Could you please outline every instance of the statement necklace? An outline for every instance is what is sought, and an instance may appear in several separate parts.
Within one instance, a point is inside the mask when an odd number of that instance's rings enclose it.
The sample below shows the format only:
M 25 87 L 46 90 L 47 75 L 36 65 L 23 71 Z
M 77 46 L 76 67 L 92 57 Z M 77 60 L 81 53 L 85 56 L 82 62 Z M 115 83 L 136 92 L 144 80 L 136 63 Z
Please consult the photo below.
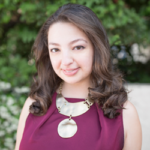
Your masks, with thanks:
M 63 120 L 58 124 L 58 128 L 57 128 L 59 136 L 63 138 L 69 138 L 73 136 L 74 136 L 77 131 L 77 126 L 76 122 L 71 118 L 74 117 L 79 116 L 83 114 L 89 110 L 91 105 L 93 105 L 94 101 L 91 101 L 89 97 L 86 98 L 85 101 L 84 101 L 73 103 L 68 102 L 63 96 L 61 92 L 62 90 L 63 81 L 60 85 L 59 92 L 57 95 L 56 100 L 56 106 L 58 110 L 59 113 L 63 115 L 70 117 L 68 118 Z

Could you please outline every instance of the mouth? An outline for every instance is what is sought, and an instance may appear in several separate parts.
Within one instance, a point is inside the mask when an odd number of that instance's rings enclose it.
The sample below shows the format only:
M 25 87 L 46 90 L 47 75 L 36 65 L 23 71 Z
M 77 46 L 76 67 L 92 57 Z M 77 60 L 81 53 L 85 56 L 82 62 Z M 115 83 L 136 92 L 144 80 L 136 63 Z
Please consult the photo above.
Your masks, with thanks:
M 77 69 L 69 69 L 63 70 L 64 74 L 67 75 L 73 75 L 77 73 L 79 69 L 80 68 L 75 68 Z

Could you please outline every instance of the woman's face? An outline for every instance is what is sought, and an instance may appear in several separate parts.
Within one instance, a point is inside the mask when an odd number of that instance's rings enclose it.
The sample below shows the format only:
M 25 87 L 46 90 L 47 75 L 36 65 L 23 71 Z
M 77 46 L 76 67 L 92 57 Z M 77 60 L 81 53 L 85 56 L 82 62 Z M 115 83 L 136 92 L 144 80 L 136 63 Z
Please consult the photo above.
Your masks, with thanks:
M 63 80 L 68 83 L 90 82 L 89 81 L 91 72 L 92 72 L 93 53 L 93 49 L 92 44 L 88 38 L 83 31 L 82 31 L 77 27 L 71 23 L 70 23 L 59 22 L 52 24 L 49 29 L 48 36 L 48 45 L 50 60 L 53 68 L 56 74 Z

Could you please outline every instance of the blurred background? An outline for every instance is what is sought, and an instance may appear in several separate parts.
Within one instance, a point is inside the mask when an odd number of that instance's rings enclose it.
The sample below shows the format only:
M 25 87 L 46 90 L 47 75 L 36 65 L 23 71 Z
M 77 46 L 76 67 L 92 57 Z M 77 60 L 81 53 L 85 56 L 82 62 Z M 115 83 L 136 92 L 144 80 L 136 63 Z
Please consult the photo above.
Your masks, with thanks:
M 0 0 L 0 150 L 13 150 L 16 142 L 16 131 L 17 129 L 19 116 L 24 103 L 28 96 L 29 86 L 32 80 L 32 76 L 35 71 L 35 62 L 30 56 L 31 48 L 39 30 L 42 25 L 50 15 L 56 11 L 61 5 L 68 3 L 76 3 L 84 5 L 90 8 L 94 11 L 101 21 L 108 34 L 113 62 L 122 72 L 127 83 L 125 85 L 127 89 L 131 91 L 129 94 L 129 99 L 137 109 L 142 126 L 143 136 L 143 141 L 142 150 L 150 150 L 150 146 L 149 142 L 150 138 L 150 114 L 148 110 L 150 106 L 150 0 L 76 0 L 5 0 Z

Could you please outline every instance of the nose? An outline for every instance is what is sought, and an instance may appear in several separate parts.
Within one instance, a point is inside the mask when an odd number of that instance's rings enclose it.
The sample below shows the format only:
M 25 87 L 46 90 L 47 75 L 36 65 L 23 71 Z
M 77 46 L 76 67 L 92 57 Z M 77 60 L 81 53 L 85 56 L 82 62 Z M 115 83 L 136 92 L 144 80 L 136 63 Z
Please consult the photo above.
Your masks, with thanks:
M 73 59 L 72 55 L 68 52 L 69 53 L 62 54 L 62 61 L 61 61 L 63 66 L 67 66 L 73 63 Z

